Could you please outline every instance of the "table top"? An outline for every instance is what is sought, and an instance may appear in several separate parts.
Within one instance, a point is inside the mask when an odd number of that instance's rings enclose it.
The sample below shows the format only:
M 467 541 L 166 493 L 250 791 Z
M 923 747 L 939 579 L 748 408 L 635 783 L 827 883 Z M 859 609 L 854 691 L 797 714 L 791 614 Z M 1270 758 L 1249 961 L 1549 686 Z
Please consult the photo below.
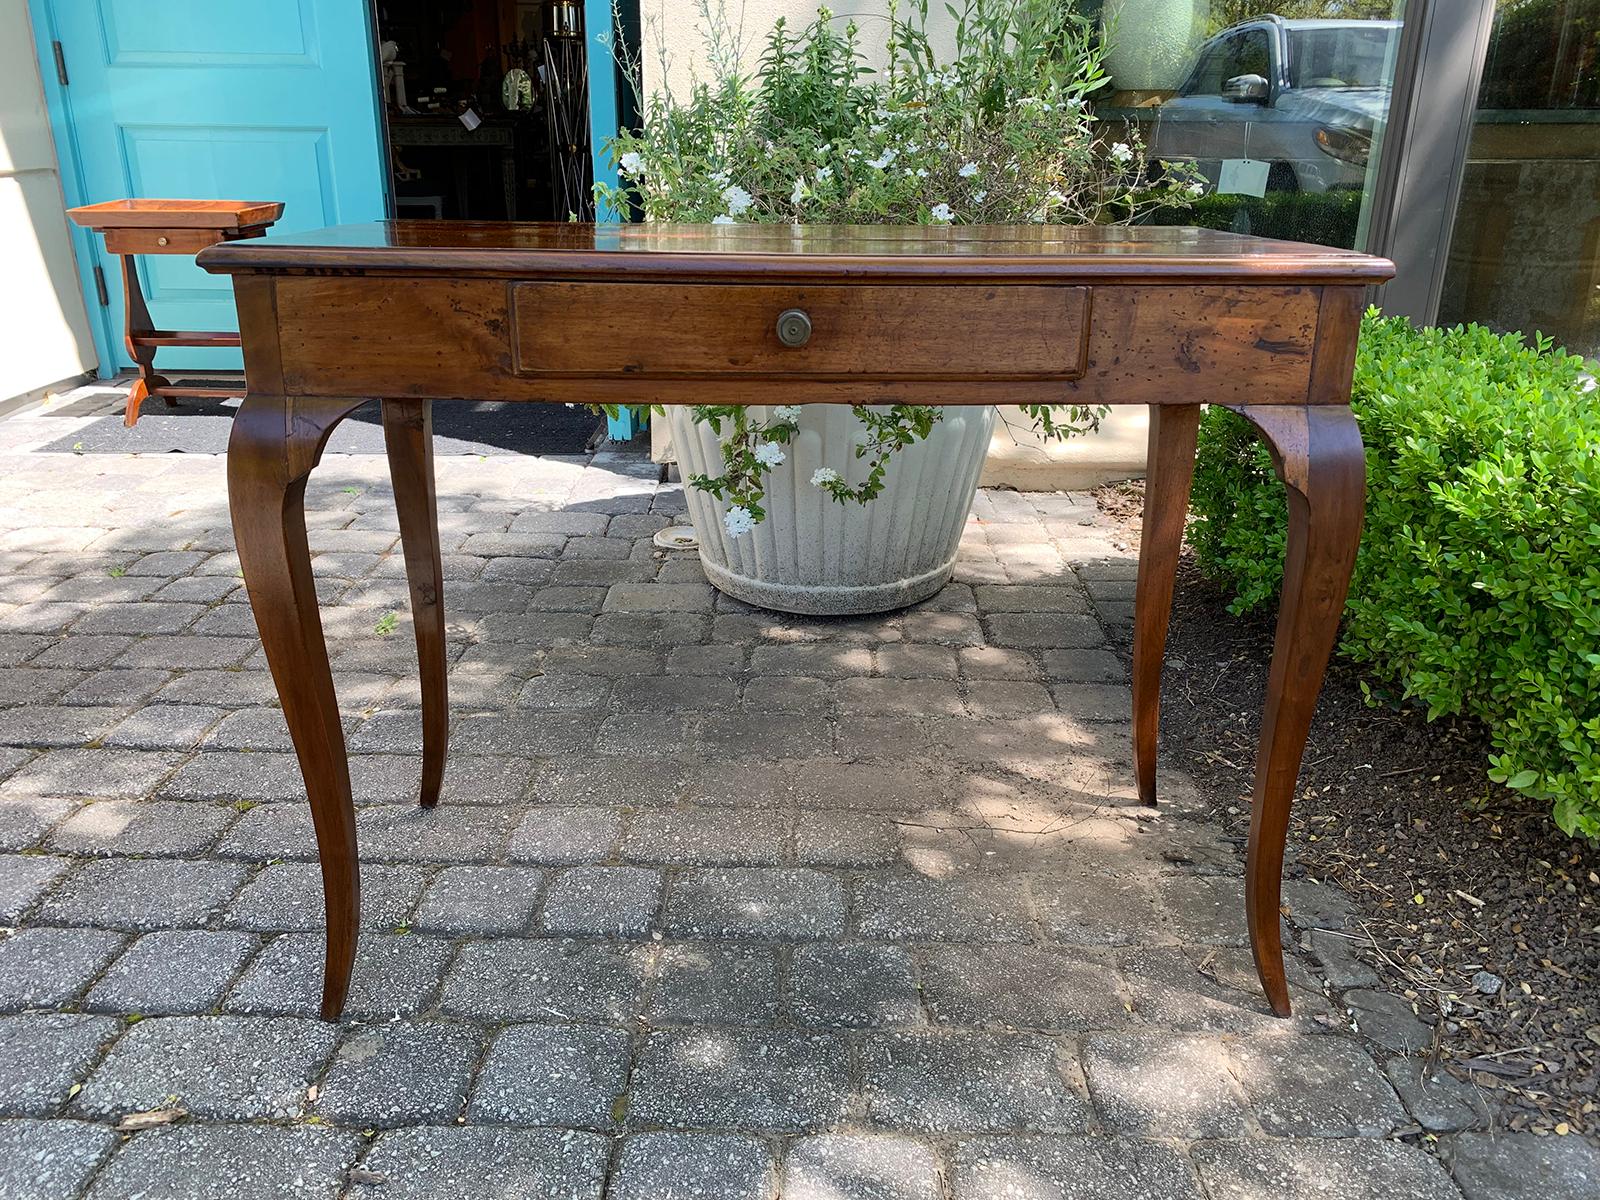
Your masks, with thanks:
M 803 279 L 965 281 L 1141 280 L 1374 283 L 1393 277 L 1394 267 L 1385 259 L 1345 250 L 1189 227 L 1021 226 L 851 226 L 532 223 L 406 220 L 347 225 L 212 246 L 198 256 L 199 265 L 215 273 L 289 273 L 334 270 L 353 273 L 612 277 L 630 279 Z
M 68 209 L 67 213 L 75 223 L 94 229 L 127 228 L 209 229 L 236 230 L 274 222 L 281 216 L 285 205 L 279 202 L 138 198 L 122 199 Z

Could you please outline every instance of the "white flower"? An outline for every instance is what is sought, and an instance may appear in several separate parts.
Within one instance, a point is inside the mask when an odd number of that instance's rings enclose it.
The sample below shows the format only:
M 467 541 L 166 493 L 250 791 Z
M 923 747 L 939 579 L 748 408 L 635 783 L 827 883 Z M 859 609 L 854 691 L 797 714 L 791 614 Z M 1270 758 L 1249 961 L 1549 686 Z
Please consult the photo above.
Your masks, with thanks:
M 731 225 L 736 223 L 733 216 L 724 214 L 713 217 L 711 224 L 716 225 Z
M 976 175 L 979 169 L 977 163 L 969 161 L 960 167 L 958 171 L 958 175 L 963 178 L 970 178 Z
M 728 172 L 724 170 L 713 171 L 710 177 L 713 183 L 720 187 L 726 185 L 729 181 L 730 177 Z
M 798 177 L 795 181 L 793 190 L 790 199 L 791 204 L 798 206 L 806 198 L 808 191 L 804 180 Z
M 973 194 L 973 202 L 981 204 L 986 198 L 987 194 L 987 190 L 979 190 Z
M 867 165 L 880 170 L 885 168 L 892 164 L 897 156 L 897 152 L 891 148 L 885 148 L 879 158 L 868 161 Z
M 785 461 L 785 455 L 781 446 L 775 442 L 763 442 L 754 450 L 754 456 L 758 462 L 770 469 L 776 467 Z
M 813 485 L 819 487 L 838 482 L 840 477 L 835 469 L 828 467 L 821 467 L 814 471 L 810 481 Z
M 736 505 L 728 509 L 723 518 L 725 529 L 729 538 L 737 539 L 753 529 L 755 522 L 748 508 L 741 505 Z
M 947 223 L 953 221 L 953 213 L 948 203 L 941 203 L 934 206 L 930 211 L 930 215 L 934 221 Z
M 915 176 L 920 179 L 927 177 L 928 173 L 925 168 L 918 168 L 915 172 Z
M 1206 186 L 1204 182 L 1196 180 L 1190 183 L 1187 189 L 1190 195 L 1197 197 L 1201 196 L 1205 194 Z
M 773 412 L 773 418 L 780 423 L 789 423 L 798 422 L 801 416 L 801 408 L 797 406 L 777 406 Z
M 722 192 L 729 214 L 737 215 L 749 209 L 752 203 L 752 197 L 750 193 L 737 185 L 730 185 Z
M 827 166 L 822 166 L 817 168 L 815 176 L 819 182 L 828 180 L 832 176 L 833 172 L 832 168 Z
M 621 156 L 618 164 L 621 171 L 632 176 L 642 176 L 644 172 L 644 163 L 641 155 L 637 152 L 629 151 Z
M 1134 156 L 1132 148 L 1127 143 L 1117 142 L 1111 148 L 1110 152 L 1113 159 L 1120 163 L 1130 162 Z

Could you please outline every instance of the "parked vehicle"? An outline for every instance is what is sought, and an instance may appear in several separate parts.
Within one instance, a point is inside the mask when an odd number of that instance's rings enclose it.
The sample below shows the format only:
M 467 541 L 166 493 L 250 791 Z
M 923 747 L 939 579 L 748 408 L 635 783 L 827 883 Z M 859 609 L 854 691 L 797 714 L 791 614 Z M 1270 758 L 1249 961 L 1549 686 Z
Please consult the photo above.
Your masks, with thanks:
M 1193 161 L 1213 184 L 1220 182 L 1224 160 L 1248 159 L 1270 163 L 1267 189 L 1318 192 L 1362 187 L 1374 139 L 1383 126 L 1390 100 L 1390 56 L 1401 22 L 1378 20 L 1291 20 L 1270 16 L 1235 25 L 1202 44 L 1193 67 L 1174 97 L 1159 106 L 1149 140 L 1151 158 Z

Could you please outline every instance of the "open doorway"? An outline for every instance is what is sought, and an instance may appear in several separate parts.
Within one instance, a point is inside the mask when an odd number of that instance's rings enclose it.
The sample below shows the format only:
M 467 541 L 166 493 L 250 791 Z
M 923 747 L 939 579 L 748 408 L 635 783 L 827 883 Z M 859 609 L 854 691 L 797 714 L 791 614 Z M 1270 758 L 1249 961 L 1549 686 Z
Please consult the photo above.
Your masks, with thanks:
M 593 218 L 591 139 L 583 5 L 574 0 L 376 0 L 377 33 L 391 184 L 396 217 L 489 220 L 556 220 Z

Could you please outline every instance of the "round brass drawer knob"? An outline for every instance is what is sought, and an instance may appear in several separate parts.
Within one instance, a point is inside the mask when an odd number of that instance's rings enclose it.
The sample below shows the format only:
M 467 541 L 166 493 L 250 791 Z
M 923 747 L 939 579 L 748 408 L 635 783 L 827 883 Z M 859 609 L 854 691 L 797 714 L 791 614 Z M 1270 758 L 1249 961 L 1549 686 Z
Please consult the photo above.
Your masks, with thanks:
M 809 341 L 812 334 L 811 320 L 805 311 L 798 309 L 787 309 L 777 317 L 776 328 L 777 336 L 784 345 L 791 347 L 801 347 Z
M 169 238 L 165 236 L 159 236 L 157 240 L 158 245 L 165 246 L 169 244 Z

